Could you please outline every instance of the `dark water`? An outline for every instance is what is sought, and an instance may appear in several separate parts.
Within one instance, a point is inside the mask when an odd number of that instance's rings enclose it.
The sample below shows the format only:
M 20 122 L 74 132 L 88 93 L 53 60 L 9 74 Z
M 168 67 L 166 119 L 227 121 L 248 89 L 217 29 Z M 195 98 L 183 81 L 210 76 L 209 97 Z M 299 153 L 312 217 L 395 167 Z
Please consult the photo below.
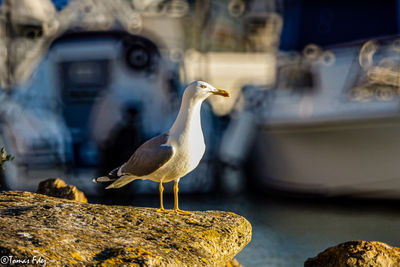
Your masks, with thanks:
M 241 264 L 247 267 L 256 266 L 302 266 L 307 258 L 316 256 L 320 252 L 331 246 L 350 240 L 372 240 L 385 242 L 394 246 L 400 246 L 400 202 L 386 201 L 364 201 L 348 199 L 326 199 L 314 198 L 310 199 L 248 194 L 234 197 L 225 197 L 212 194 L 207 194 L 198 196 L 180 195 L 180 208 L 188 210 L 221 210 L 234 212 L 247 218 L 253 226 L 253 233 L 252 240 L 236 257 Z M 113 197 L 106 200 L 94 200 L 91 202 L 98 202 L 139 206 L 158 207 L 158 195 L 150 196 L 125 196 L 116 201 Z M 166 195 L 164 201 L 166 208 L 172 208 L 173 199 L 171 195 Z

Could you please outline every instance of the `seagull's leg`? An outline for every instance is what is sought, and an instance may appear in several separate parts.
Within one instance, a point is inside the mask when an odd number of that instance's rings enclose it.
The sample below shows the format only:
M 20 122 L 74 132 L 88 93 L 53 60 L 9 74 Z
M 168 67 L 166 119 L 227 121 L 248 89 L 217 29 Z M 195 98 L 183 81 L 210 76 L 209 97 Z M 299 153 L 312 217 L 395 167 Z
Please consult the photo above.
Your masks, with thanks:
M 178 206 L 178 195 L 179 189 L 178 187 L 179 179 L 176 179 L 174 185 L 174 212 L 178 214 L 185 215 L 192 215 L 193 213 L 191 212 L 180 210 Z
M 161 181 L 159 185 L 160 199 L 160 207 L 161 208 L 157 209 L 157 212 L 165 213 L 168 211 L 164 209 L 163 202 L 163 194 L 164 188 L 162 184 L 162 183 Z

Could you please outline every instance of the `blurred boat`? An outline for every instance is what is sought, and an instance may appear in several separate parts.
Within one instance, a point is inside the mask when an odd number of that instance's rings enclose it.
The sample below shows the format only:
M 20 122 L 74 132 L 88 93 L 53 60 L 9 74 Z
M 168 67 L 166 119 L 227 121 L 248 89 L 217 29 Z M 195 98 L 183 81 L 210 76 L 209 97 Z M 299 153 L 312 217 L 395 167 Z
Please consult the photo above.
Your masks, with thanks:
M 334 61 L 328 64 L 317 60 L 308 65 L 305 58 L 293 71 L 288 71 L 287 66 L 281 66 L 281 74 L 298 75 L 297 78 L 279 77 L 284 83 L 278 83 L 278 87 L 270 91 L 266 97 L 269 106 L 257 115 L 260 129 L 255 140 L 254 152 L 251 156 L 252 176 L 258 186 L 281 191 L 330 196 L 351 196 L 373 198 L 400 198 L 400 165 L 398 161 L 400 143 L 399 82 L 399 72 L 400 62 L 397 37 L 384 39 L 333 47 L 330 51 L 334 57 Z
M 183 38 L 182 18 L 187 12 L 187 3 L 181 0 L 179 5 L 157 1 L 157 11 L 141 4 L 142 10 L 135 9 L 128 1 L 97 1 L 71 1 L 61 10 L 48 18 L 37 16 L 33 19 L 30 5 L 19 4 L 6 6 L 12 17 L 13 34 L 8 36 L 10 68 L 5 76 L 9 77 L 4 86 L 7 90 L 0 90 L 0 147 L 4 146 L 9 153 L 15 156 L 15 160 L 8 163 L 4 172 L 0 171 L 3 187 L 15 190 L 35 190 L 39 181 L 49 177 L 60 177 L 84 190 L 86 194 L 97 194 L 98 188 L 91 182 L 92 178 L 109 171 L 124 162 L 141 142 L 165 130 L 173 120 L 179 104 L 178 96 L 182 89 L 179 68 L 184 43 Z M 50 1 L 38 0 L 34 14 L 40 14 L 41 2 L 44 8 L 52 7 Z M 47 32 L 49 20 L 54 19 L 59 27 L 52 32 Z

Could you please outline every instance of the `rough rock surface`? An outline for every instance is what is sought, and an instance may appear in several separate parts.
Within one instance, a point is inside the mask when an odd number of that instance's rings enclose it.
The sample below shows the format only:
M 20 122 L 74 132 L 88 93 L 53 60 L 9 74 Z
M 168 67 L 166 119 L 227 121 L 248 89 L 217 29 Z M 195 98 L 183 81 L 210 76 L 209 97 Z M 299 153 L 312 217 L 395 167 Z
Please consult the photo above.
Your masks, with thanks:
M 384 243 L 375 241 L 349 241 L 327 249 L 313 258 L 309 258 L 304 265 L 306 267 L 343 267 L 354 266 L 361 267 L 374 266 L 391 267 L 400 266 L 400 248 L 390 246 Z
M 79 203 L 74 201 L 56 198 L 34 193 L 13 191 L 0 192 L 0 256 L 12 256 L 13 260 L 36 259 L 40 258 L 46 261 L 47 266 L 76 264 L 83 265 L 98 265 L 111 266 L 115 265 L 160 266 L 224 266 L 251 240 L 251 224 L 244 218 L 231 212 L 211 211 L 196 211 L 194 215 L 186 216 L 171 214 L 162 214 L 157 212 L 152 208 L 146 208 L 126 206 L 111 206 L 96 204 Z
M 39 183 L 38 190 L 37 188 L 37 193 L 55 197 L 68 199 L 73 200 L 84 203 L 88 202 L 86 197 L 83 192 L 79 191 L 76 187 L 76 186 L 71 185 L 67 185 L 64 181 L 58 178 L 50 178 Z
M 233 259 L 233 260 L 229 262 L 226 266 L 227 267 L 243 267 L 243 265 L 242 265 L 235 259 Z

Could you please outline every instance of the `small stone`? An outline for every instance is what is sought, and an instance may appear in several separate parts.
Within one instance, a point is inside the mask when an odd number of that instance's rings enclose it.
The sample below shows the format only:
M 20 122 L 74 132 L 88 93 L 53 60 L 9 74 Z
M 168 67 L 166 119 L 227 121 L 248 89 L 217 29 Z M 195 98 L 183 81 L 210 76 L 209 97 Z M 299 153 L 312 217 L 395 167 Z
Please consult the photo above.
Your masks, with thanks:
M 304 265 L 306 267 L 345 267 L 356 266 L 358 267 L 383 266 L 391 267 L 400 266 L 400 248 L 394 247 L 384 243 L 375 241 L 349 241 L 327 249 L 316 256 L 316 257 L 307 259 Z
M 18 233 L 16 233 L 20 236 L 25 237 L 29 239 L 33 238 L 32 237 L 32 235 L 28 233 L 22 232 Z
M 39 183 L 38 190 L 37 188 L 37 193 L 50 196 L 67 199 L 76 201 L 78 202 L 87 203 L 87 199 L 84 194 L 83 192 L 79 191 L 76 187 L 76 186 L 71 185 L 67 185 L 62 179 L 56 178 L 50 178 Z

